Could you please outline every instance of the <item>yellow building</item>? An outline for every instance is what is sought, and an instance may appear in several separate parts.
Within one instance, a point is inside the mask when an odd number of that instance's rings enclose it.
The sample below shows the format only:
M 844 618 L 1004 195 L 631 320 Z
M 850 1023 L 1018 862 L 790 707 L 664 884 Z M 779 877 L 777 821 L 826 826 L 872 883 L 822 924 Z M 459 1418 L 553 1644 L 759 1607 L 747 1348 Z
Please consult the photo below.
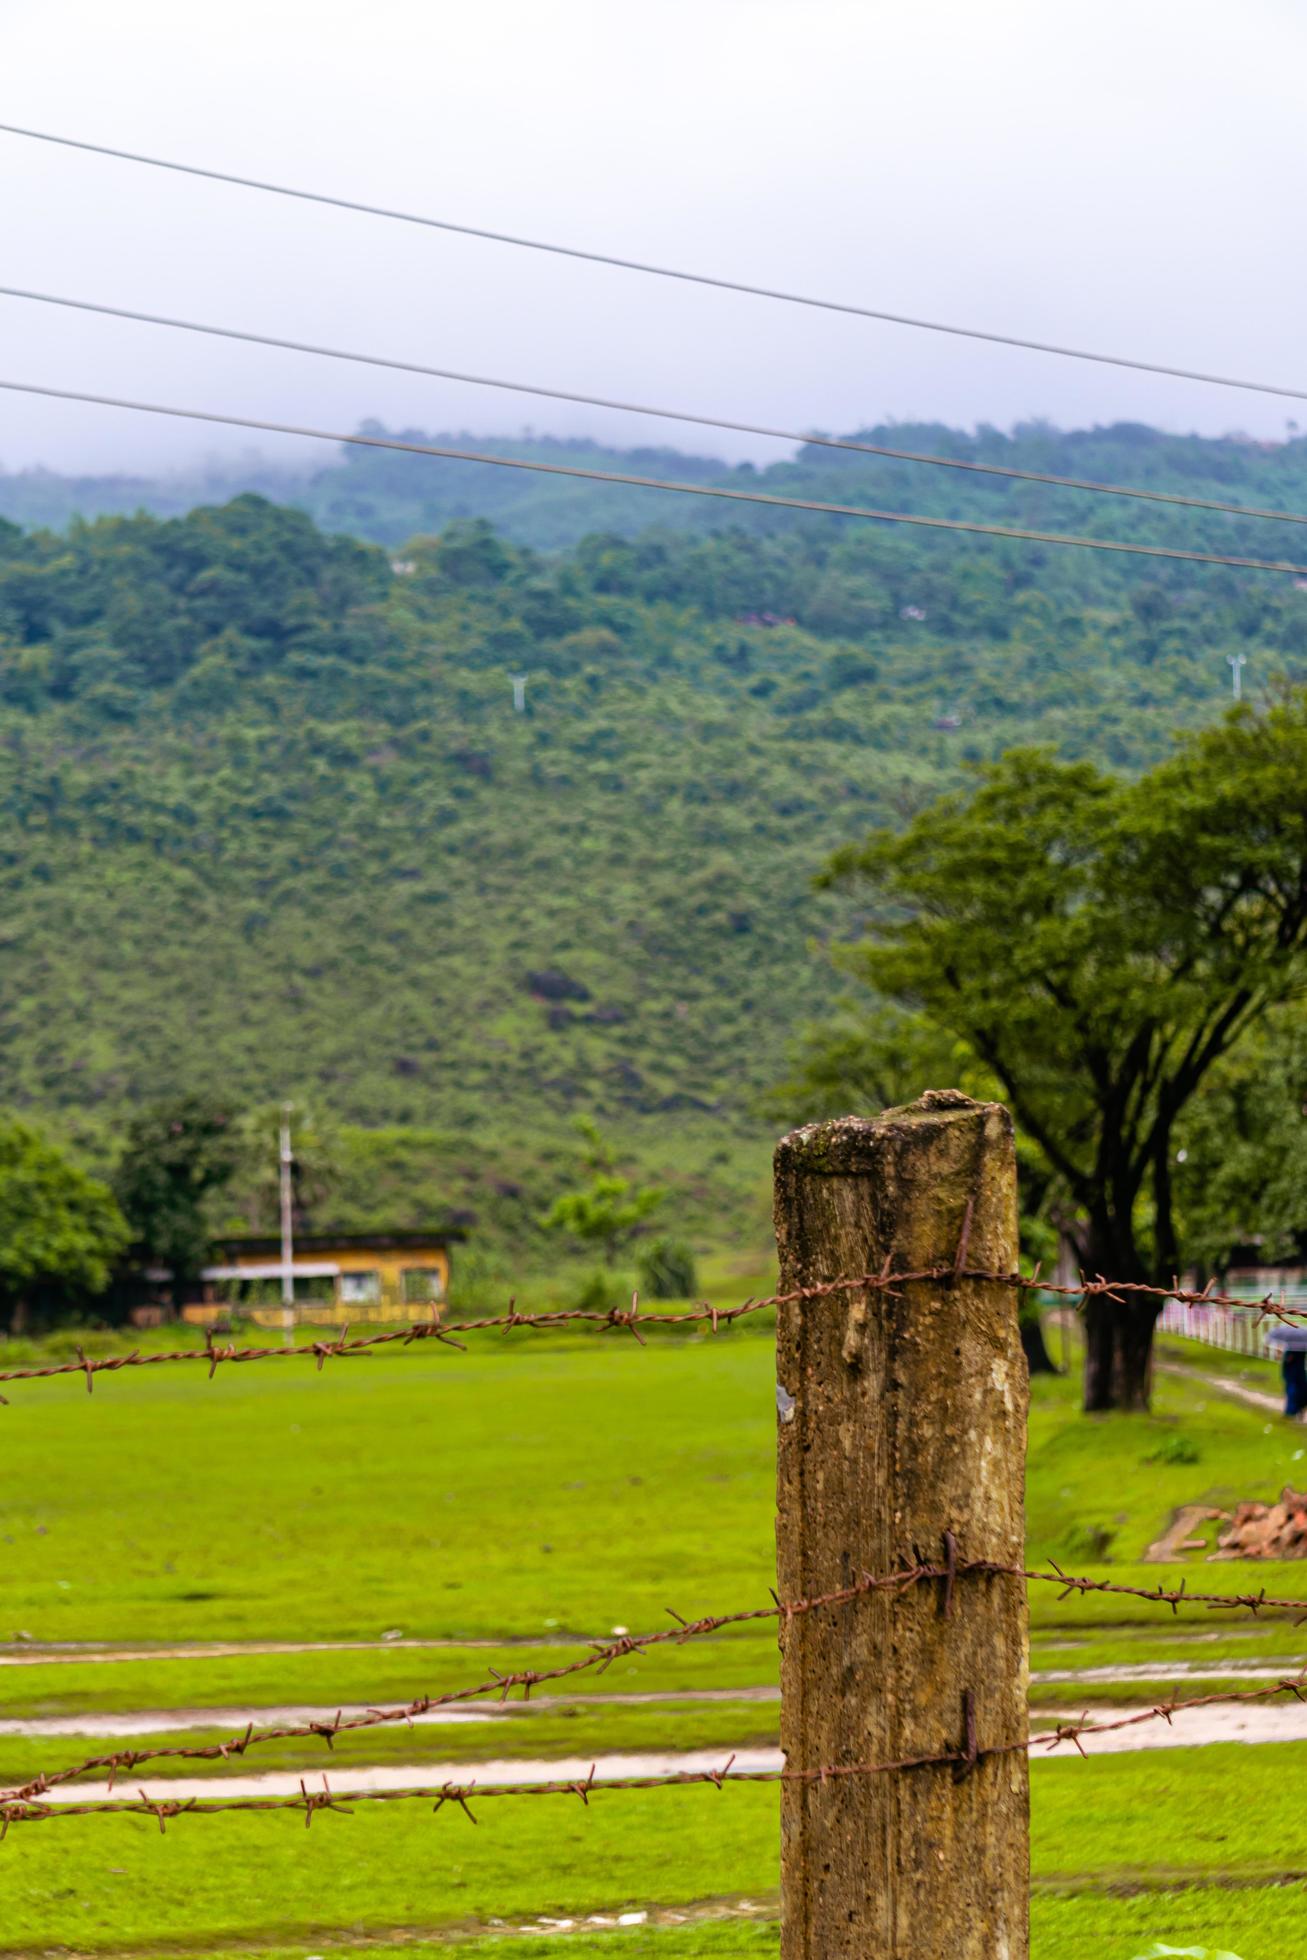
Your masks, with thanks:
M 295 1320 L 331 1325 L 360 1322 L 417 1320 L 440 1306 L 448 1294 L 451 1244 L 464 1236 L 455 1228 L 435 1231 L 297 1236 L 291 1266 Z M 225 1240 L 216 1245 L 217 1261 L 202 1270 L 203 1297 L 183 1309 L 183 1318 L 193 1324 L 208 1325 L 235 1312 L 266 1326 L 285 1326 L 286 1309 L 282 1302 L 283 1269 L 280 1238 L 269 1236 Z

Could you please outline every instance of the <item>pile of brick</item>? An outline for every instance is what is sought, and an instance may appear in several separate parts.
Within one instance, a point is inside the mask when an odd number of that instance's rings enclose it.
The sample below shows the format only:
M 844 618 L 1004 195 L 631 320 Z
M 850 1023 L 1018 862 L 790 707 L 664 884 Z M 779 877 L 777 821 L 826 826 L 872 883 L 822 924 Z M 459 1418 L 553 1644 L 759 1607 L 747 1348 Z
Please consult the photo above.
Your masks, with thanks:
M 1286 1486 L 1277 1502 L 1271 1504 L 1249 1501 L 1238 1503 L 1228 1526 L 1219 1536 L 1219 1548 L 1212 1556 L 1218 1559 L 1289 1559 L 1307 1556 L 1307 1493 L 1299 1493 Z

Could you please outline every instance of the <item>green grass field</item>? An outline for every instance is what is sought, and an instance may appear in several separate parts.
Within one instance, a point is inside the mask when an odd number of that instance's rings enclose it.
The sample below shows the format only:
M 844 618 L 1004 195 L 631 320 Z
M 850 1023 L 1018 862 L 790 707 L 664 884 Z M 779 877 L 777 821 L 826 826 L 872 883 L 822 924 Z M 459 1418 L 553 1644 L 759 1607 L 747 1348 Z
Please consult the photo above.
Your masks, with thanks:
M 468 1355 L 424 1348 L 326 1367 L 287 1360 L 219 1372 L 165 1367 L 104 1377 L 89 1401 L 76 1378 L 14 1385 L 2 1411 L 12 1471 L 0 1491 L 0 1639 L 31 1664 L 0 1667 L 0 1717 L 152 1713 L 143 1733 L 200 1734 L 191 1710 L 400 1700 L 485 1678 L 489 1669 L 551 1664 L 619 1627 L 641 1632 L 683 1615 L 764 1604 L 773 1574 L 773 1359 L 766 1329 L 718 1336 L 477 1337 Z M 642 1926 L 535 1935 L 574 1954 L 750 1955 L 773 1948 L 777 1850 L 773 1788 L 605 1794 L 585 1810 L 571 1800 L 486 1801 L 475 1829 L 460 1815 L 398 1805 L 345 1817 L 233 1816 L 176 1820 L 164 1837 L 144 1818 L 64 1819 L 12 1830 L 4 1846 L 0 1954 L 333 1956 L 459 1936 L 496 1954 L 518 1924 L 632 1909 L 655 1914 Z M 1307 1844 L 1300 1799 L 1307 1745 L 1286 1743 L 1036 1762 L 1033 1775 L 1035 1953 L 1039 1960 L 1129 1960 L 1156 1940 L 1232 1947 L 1245 1960 L 1307 1957 L 1307 1933 L 1285 1932 L 1301 1908 Z M 1214 1392 L 1208 1377 L 1236 1359 L 1177 1343 L 1194 1376 L 1160 1375 L 1152 1417 L 1085 1421 L 1069 1380 L 1035 1382 L 1029 1449 L 1030 1558 L 1129 1582 L 1176 1584 L 1180 1570 L 1142 1562 L 1177 1505 L 1270 1495 L 1301 1474 L 1303 1432 Z M 730 1747 L 775 1737 L 776 1702 L 731 1698 L 776 1683 L 775 1628 L 761 1627 L 659 1649 L 565 1683 L 561 1696 L 660 1692 L 682 1700 L 642 1705 L 580 1701 L 507 1720 L 367 1735 L 337 1746 L 336 1783 L 362 1763 L 483 1760 L 488 1754 L 577 1755 L 618 1747 Z M 1290 1617 L 1180 1613 L 1102 1595 L 1066 1600 L 1032 1587 L 1032 1668 L 1169 1665 L 1302 1656 L 1307 1635 Z M 1307 1567 L 1209 1565 L 1199 1558 L 1186 1571 L 1191 1587 L 1240 1591 L 1253 1582 L 1307 1601 Z M 0 1773 L 11 1782 L 109 1744 L 0 1735 Z M 322 1744 L 280 1744 L 246 1769 L 328 1767 Z M 142 1658 L 54 1660 L 44 1642 L 123 1644 Z M 310 1653 L 243 1652 L 246 1642 L 363 1642 Z M 745 1897 L 763 1916 L 673 1918 Z M 227 1642 L 237 1651 L 208 1659 L 161 1648 Z M 1085 1702 L 1085 1688 L 1049 1686 L 1036 1699 Z M 1093 1701 L 1140 1693 L 1094 1685 Z M 726 1699 L 685 1701 L 707 1687 Z

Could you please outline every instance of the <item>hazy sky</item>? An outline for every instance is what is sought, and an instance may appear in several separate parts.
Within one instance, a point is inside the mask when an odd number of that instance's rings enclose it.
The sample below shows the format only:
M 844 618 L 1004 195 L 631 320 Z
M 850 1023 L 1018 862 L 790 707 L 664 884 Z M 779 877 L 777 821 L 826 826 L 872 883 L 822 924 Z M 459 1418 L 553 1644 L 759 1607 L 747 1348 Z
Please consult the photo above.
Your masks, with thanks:
M 0 0 L 0 119 L 480 224 L 950 320 L 1306 385 L 1303 116 L 1307 7 L 1288 0 L 658 0 L 225 0 L 221 8 L 151 0 Z M 341 213 L 0 136 L 0 280 L 95 299 L 794 427 L 844 430 L 885 418 L 999 423 L 1043 415 L 1067 426 L 1130 417 L 1179 428 L 1281 435 L 1295 404 L 1093 367 L 687 287 Z M 370 415 L 394 425 L 504 433 L 535 428 L 770 457 L 780 448 L 273 352 L 242 349 L 0 299 L 0 375 L 351 429 Z M 111 411 L 0 397 L 0 465 L 145 470 L 241 451 L 254 440 Z M 302 460 L 315 446 L 259 439 L 264 454 Z

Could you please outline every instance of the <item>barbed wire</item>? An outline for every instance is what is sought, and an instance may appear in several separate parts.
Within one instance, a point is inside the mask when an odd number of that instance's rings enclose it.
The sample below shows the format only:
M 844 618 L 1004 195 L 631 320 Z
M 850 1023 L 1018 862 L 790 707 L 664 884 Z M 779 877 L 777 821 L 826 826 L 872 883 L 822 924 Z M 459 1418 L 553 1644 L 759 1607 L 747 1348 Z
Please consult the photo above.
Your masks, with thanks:
M 6 1836 L 10 1825 L 72 1816 L 145 1814 L 155 1816 L 163 1832 L 166 1822 L 182 1814 L 210 1815 L 233 1811 L 303 1811 L 307 1826 L 318 1809 L 344 1811 L 358 1804 L 430 1801 L 437 1812 L 448 1802 L 463 1809 L 474 1824 L 477 1820 L 468 1805 L 474 1795 L 479 1802 L 489 1797 L 575 1795 L 586 1804 L 599 1791 L 609 1792 L 711 1785 L 720 1790 L 731 1784 L 826 1780 L 857 1774 L 884 1774 L 941 1764 L 972 1767 L 980 1757 L 961 1748 L 930 1755 L 876 1764 L 833 1765 L 811 1770 L 769 1769 L 733 1770 L 734 1755 L 720 1768 L 597 1779 L 597 1761 L 587 1777 L 479 1785 L 475 1781 L 385 1790 L 332 1791 L 324 1774 L 322 1791 L 311 1790 L 302 1779 L 299 1794 L 228 1798 L 151 1799 L 142 1790 L 136 1799 L 101 1798 L 51 1804 L 0 1798 L 0 1841 Z M 1012 1743 L 983 1752 L 994 1755 L 1027 1747 L 1026 1743 Z
M 220 1366 L 265 1360 L 314 1359 L 320 1372 L 327 1360 L 356 1357 L 389 1345 L 409 1346 L 431 1341 L 465 1352 L 458 1336 L 483 1331 L 525 1328 L 542 1331 L 580 1324 L 630 1332 L 643 1345 L 642 1328 L 702 1325 L 716 1335 L 746 1315 L 850 1291 L 876 1291 L 894 1294 L 907 1284 L 964 1281 L 994 1284 L 1081 1301 L 1104 1297 L 1122 1305 L 1135 1298 L 1174 1301 L 1183 1306 L 1238 1308 L 1254 1316 L 1257 1325 L 1265 1318 L 1290 1323 L 1307 1319 L 1307 1307 L 1290 1307 L 1271 1290 L 1255 1299 L 1219 1292 L 1213 1282 L 1201 1289 L 1095 1277 L 1060 1284 L 1018 1272 L 990 1272 L 956 1264 L 905 1271 L 887 1270 L 816 1283 L 722 1308 L 706 1302 L 678 1311 L 654 1311 L 641 1307 L 636 1293 L 629 1308 L 592 1309 L 570 1308 L 521 1313 L 513 1299 L 504 1313 L 450 1321 L 435 1317 L 351 1338 L 347 1324 L 335 1338 L 268 1346 L 218 1344 L 207 1328 L 203 1345 L 160 1351 L 91 1357 L 79 1345 L 74 1359 L 0 1371 L 0 1383 L 82 1374 L 90 1394 L 97 1374 L 177 1363 L 204 1363 L 211 1380 Z
M 487 1678 L 473 1685 L 433 1695 L 422 1695 L 405 1704 L 348 1716 L 338 1711 L 335 1718 L 256 1728 L 252 1724 L 221 1741 L 205 1744 L 180 1744 L 142 1750 L 121 1750 L 93 1756 L 63 1770 L 38 1776 L 25 1785 L 0 1794 L 0 1802 L 32 1797 L 95 1770 L 109 1770 L 111 1784 L 117 1774 L 159 1759 L 225 1760 L 244 1755 L 248 1749 L 268 1742 L 318 1737 L 331 1747 L 339 1734 L 412 1720 L 439 1708 L 493 1696 L 502 1703 L 518 1688 L 526 1701 L 534 1688 L 591 1670 L 603 1673 L 617 1660 L 668 1643 L 677 1645 L 745 1623 L 794 1617 L 840 1605 L 878 1590 L 899 1591 L 929 1578 L 948 1578 L 948 1567 L 919 1564 L 886 1575 L 864 1575 L 846 1587 L 791 1602 L 774 1601 L 770 1605 L 688 1620 L 669 1608 L 674 1625 L 639 1635 L 623 1634 L 603 1643 L 592 1643 L 587 1653 L 553 1667 L 504 1673 L 491 1668 Z
M 13 1824 L 76 1816 L 153 1815 L 163 1833 L 167 1822 L 184 1814 L 213 1815 L 234 1812 L 299 1811 L 308 1827 L 319 1809 L 349 1814 L 359 1804 L 429 1801 L 437 1813 L 448 1803 L 460 1807 L 475 1825 L 470 1799 L 572 1795 L 587 1805 L 596 1791 L 615 1792 L 711 1785 L 720 1791 L 729 1785 L 795 1782 L 823 1784 L 844 1777 L 903 1773 L 929 1767 L 949 1768 L 959 1781 L 988 1758 L 1009 1754 L 1046 1752 L 1071 1744 L 1084 1759 L 1083 1738 L 1119 1732 L 1161 1719 L 1170 1725 L 1179 1713 L 1215 1705 L 1264 1701 L 1286 1693 L 1307 1702 L 1306 1670 L 1259 1687 L 1172 1698 L 1122 1717 L 1063 1722 L 1012 1741 L 982 1747 L 978 1740 L 975 1697 L 969 1690 L 963 1694 L 963 1741 L 933 1753 L 881 1762 L 733 1770 L 734 1753 L 720 1769 L 667 1771 L 599 1779 L 597 1759 L 585 1778 L 534 1779 L 479 1786 L 476 1780 L 385 1790 L 333 1790 L 324 1773 L 321 1791 L 310 1789 L 302 1777 L 298 1794 L 184 1799 L 150 1798 L 142 1788 L 134 1800 L 108 1797 L 48 1804 L 21 1793 L 0 1797 L 0 1842 Z
M 1178 1588 L 1146 1587 L 1065 1573 L 1054 1561 L 1048 1571 L 959 1557 L 954 1533 L 948 1532 L 943 1562 L 921 1562 L 881 1575 L 864 1574 L 845 1587 L 793 1601 L 780 1601 L 773 1592 L 773 1604 L 688 1620 L 668 1608 L 675 1625 L 639 1635 L 622 1634 L 554 1667 L 504 1673 L 491 1668 L 487 1679 L 459 1689 L 418 1696 L 404 1704 L 351 1714 L 255 1728 L 253 1722 L 220 1741 L 119 1750 L 92 1755 L 55 1772 L 45 1772 L 0 1794 L 0 1803 L 28 1801 L 95 1771 L 107 1771 L 110 1790 L 119 1774 L 161 1760 L 225 1761 L 242 1757 L 252 1748 L 278 1741 L 320 1739 L 331 1749 L 337 1736 L 413 1720 L 441 1708 L 493 1696 L 503 1704 L 517 1688 L 527 1701 L 533 1689 L 592 1669 L 604 1673 L 616 1660 L 669 1643 L 676 1645 L 735 1626 L 767 1620 L 789 1621 L 818 1610 L 841 1606 L 882 1590 L 896 1597 L 927 1581 L 941 1584 L 941 1612 L 951 1613 L 956 1579 L 967 1576 L 1010 1577 L 1058 1585 L 1062 1598 L 1096 1591 L 1170 1605 L 1175 1614 L 1182 1605 L 1202 1605 L 1211 1610 L 1287 1610 L 1307 1620 L 1307 1599 L 1272 1598 L 1265 1589 L 1236 1595 L 1188 1591 L 1183 1580 Z M 1245 1699 L 1243 1695 L 1215 1695 L 1197 1700 Z M 1275 1688 L 1258 1693 L 1281 1692 L 1289 1677 Z M 1307 1675 L 1294 1678 L 1307 1687 Z

